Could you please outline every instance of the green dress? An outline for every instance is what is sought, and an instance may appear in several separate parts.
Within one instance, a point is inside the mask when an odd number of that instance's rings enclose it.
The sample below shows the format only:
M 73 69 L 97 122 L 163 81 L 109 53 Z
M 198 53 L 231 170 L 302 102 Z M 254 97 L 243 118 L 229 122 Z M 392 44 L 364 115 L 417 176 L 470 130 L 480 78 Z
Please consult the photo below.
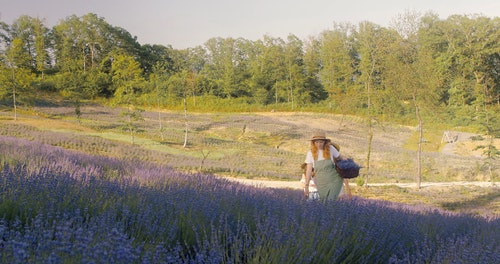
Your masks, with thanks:
M 334 162 L 330 159 L 314 161 L 314 168 L 316 180 L 316 184 L 320 198 L 322 201 L 329 200 L 337 200 L 343 184 L 343 180 L 338 174 L 335 168 Z

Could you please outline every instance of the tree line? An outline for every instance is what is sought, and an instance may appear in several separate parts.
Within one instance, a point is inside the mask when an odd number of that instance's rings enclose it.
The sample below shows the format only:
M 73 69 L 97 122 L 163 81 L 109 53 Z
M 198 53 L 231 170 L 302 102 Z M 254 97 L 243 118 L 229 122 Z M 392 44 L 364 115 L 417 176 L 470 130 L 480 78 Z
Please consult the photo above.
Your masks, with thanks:
M 492 122 L 492 117 L 497 116 L 500 106 L 500 17 L 491 18 L 480 15 L 453 15 L 444 20 L 431 12 L 422 14 L 408 10 L 393 19 L 389 28 L 365 21 L 358 24 L 336 23 L 316 36 L 300 39 L 292 33 L 285 39 L 264 35 L 260 40 L 252 41 L 241 38 L 227 38 L 215 37 L 196 47 L 177 50 L 168 45 L 150 44 L 141 45 L 127 30 L 107 23 L 104 18 L 92 13 L 80 16 L 68 16 L 50 29 L 43 19 L 22 15 L 10 24 L 0 21 L 0 102 L 29 105 L 34 94 L 41 91 L 56 92 L 75 101 L 104 98 L 118 105 L 156 105 L 163 107 L 176 104 L 187 98 L 220 99 L 230 102 L 285 108 L 292 111 L 316 104 L 327 105 L 332 111 L 347 114 L 361 114 L 370 118 L 402 118 L 433 119 L 439 114 L 461 125 L 470 125 L 479 120 L 484 123 Z

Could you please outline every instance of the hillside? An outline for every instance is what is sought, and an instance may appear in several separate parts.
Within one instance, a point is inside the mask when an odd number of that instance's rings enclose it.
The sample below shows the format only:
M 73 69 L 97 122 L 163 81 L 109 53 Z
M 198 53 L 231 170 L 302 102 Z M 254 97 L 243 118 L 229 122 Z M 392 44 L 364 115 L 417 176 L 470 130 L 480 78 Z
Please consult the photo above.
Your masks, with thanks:
M 328 137 L 340 144 L 342 155 L 352 157 L 362 165 L 366 165 L 367 147 L 366 124 L 359 117 L 308 113 L 282 113 L 278 112 L 233 114 L 221 113 L 187 113 L 187 146 L 183 147 L 186 122 L 183 112 L 141 112 L 142 120 L 129 124 L 123 110 L 96 105 L 81 106 L 81 115 L 78 120 L 74 108 L 66 106 L 37 107 L 28 112 L 22 112 L 15 121 L 11 111 L 0 112 L 0 135 L 20 137 L 86 153 L 170 166 L 182 171 L 209 173 L 235 178 L 257 180 L 277 180 L 296 184 L 301 173 L 299 165 L 303 162 L 308 147 L 310 134 L 315 129 L 325 130 Z M 499 215 L 500 196 L 497 187 L 484 189 L 473 185 L 432 188 L 425 188 L 421 191 L 395 186 L 404 183 L 410 186 L 416 182 L 415 156 L 415 143 L 416 132 L 414 128 L 391 124 L 375 125 L 371 157 L 371 168 L 368 180 L 371 185 L 384 184 L 370 189 L 358 188 L 355 184 L 366 177 L 366 168 L 362 169 L 360 177 L 352 181 L 354 195 L 377 199 L 382 199 L 414 204 L 424 203 L 454 210 L 471 211 L 489 215 Z M 428 128 L 424 134 L 425 140 L 423 158 L 423 183 L 448 182 L 490 181 L 483 165 L 485 160 L 474 147 L 485 144 L 485 140 L 473 140 L 472 135 L 462 134 L 457 142 L 445 144 L 441 142 L 443 131 Z M 127 128 L 133 125 L 135 132 L 132 137 Z M 496 147 L 500 149 L 499 140 L 495 140 Z M 499 175 L 497 167 L 493 175 Z M 291 186 L 287 183 L 279 186 Z
M 142 154 L 131 158 L 139 158 L 145 161 L 156 162 L 186 170 L 197 170 L 236 177 L 255 178 L 274 178 L 295 180 L 300 174 L 300 165 L 309 146 L 308 138 L 313 130 L 322 129 L 334 141 L 340 144 L 342 154 L 353 158 L 365 167 L 367 155 L 367 129 L 363 120 L 356 117 L 325 114 L 301 113 L 249 113 L 245 114 L 201 113 L 188 113 L 186 121 L 183 113 L 173 112 L 141 112 L 143 120 L 129 124 L 122 110 L 95 105 L 81 107 L 81 117 L 78 121 L 72 107 L 37 107 L 30 113 L 21 114 L 15 122 L 10 112 L 1 112 L 2 128 L 1 134 L 25 137 L 33 137 L 27 133 L 20 132 L 28 127 L 39 130 L 40 139 L 49 144 L 60 145 L 66 148 L 74 148 L 78 146 L 65 146 L 59 137 L 50 137 L 44 138 L 44 134 L 56 133 L 62 135 L 73 134 L 82 141 L 86 139 L 126 143 L 133 149 Z M 487 145 L 486 140 L 472 140 L 472 134 L 462 134 L 456 143 L 440 143 L 443 131 L 427 128 L 424 134 L 423 173 L 423 181 L 489 181 L 487 171 L 481 168 L 485 161 L 480 151 L 474 149 L 479 145 Z M 389 124 L 374 126 L 374 133 L 371 156 L 370 182 L 415 182 L 416 146 L 416 132 L 413 128 Z M 91 148 L 83 150 L 91 154 L 122 155 L 118 148 L 111 145 L 106 149 L 95 151 Z M 186 124 L 188 129 L 186 147 L 183 146 Z M 131 135 L 127 129 L 127 125 L 134 126 L 135 133 Z M 496 138 L 495 145 L 500 150 L 500 140 Z

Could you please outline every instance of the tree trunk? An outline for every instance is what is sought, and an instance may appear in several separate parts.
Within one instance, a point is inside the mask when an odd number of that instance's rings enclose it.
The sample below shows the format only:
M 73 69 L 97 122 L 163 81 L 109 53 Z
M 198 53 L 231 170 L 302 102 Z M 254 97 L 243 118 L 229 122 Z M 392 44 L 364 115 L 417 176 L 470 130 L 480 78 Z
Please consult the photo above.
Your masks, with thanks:
M 131 138 L 131 144 L 134 145 L 135 143 L 134 133 L 132 119 L 132 114 L 130 110 L 130 108 L 128 108 L 128 117 L 127 115 L 128 121 L 128 127 Z
M 370 163 L 372 144 L 373 135 L 372 124 L 372 120 L 370 116 L 369 121 L 368 142 L 367 159 L 367 173 L 366 171 L 364 186 L 367 187 L 368 185 L 368 179 L 370 175 Z
M 164 140 L 164 130 L 162 122 L 161 113 L 161 102 L 160 98 L 161 98 L 159 90 L 158 85 L 155 80 L 156 91 L 157 93 L 157 98 L 158 116 L 159 127 L 161 139 L 162 143 Z
M 14 114 L 14 120 L 17 121 L 17 110 L 16 97 L 16 93 L 15 74 L 15 70 L 16 69 L 12 68 L 12 75 L 13 91 L 13 98 Z
M 184 142 L 183 147 L 186 148 L 187 144 L 188 127 L 187 110 L 187 106 L 186 97 L 184 97 L 184 112 L 185 116 L 184 114 L 185 120 L 185 131 Z
M 202 149 L 201 151 L 202 157 L 203 157 L 200 164 L 199 168 L 199 172 L 201 173 L 203 169 L 204 163 L 210 153 L 210 151 L 208 151 L 205 153 Z
M 421 189 L 422 172 L 422 168 L 421 160 L 422 152 L 423 132 L 423 123 L 419 110 L 418 103 L 417 105 L 415 94 L 413 97 L 416 115 L 418 122 L 418 140 L 417 161 L 417 189 Z
M 375 67 L 374 64 L 374 60 L 371 65 L 371 69 L 366 83 L 367 95 L 367 100 L 368 122 L 368 140 L 367 161 L 367 170 L 365 178 L 364 186 L 367 187 L 368 185 L 368 179 L 370 175 L 370 162 L 372 146 L 373 134 L 373 125 L 372 123 L 373 121 L 371 113 L 371 82 Z

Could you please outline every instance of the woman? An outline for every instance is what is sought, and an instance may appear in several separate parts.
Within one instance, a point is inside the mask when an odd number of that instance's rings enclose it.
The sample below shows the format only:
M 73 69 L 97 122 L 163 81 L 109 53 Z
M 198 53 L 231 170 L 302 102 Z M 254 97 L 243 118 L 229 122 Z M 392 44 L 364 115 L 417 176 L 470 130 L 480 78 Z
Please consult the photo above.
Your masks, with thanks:
M 326 138 L 325 133 L 320 131 L 315 131 L 311 139 L 311 148 L 307 153 L 305 163 L 307 164 L 306 171 L 306 181 L 304 191 L 305 196 L 309 197 L 309 184 L 311 179 L 313 168 L 314 168 L 316 183 L 320 199 L 324 201 L 329 200 L 337 200 L 343 184 L 343 179 L 338 174 L 335 168 L 334 159 L 340 158 L 340 154 L 337 149 L 330 144 L 331 140 Z

